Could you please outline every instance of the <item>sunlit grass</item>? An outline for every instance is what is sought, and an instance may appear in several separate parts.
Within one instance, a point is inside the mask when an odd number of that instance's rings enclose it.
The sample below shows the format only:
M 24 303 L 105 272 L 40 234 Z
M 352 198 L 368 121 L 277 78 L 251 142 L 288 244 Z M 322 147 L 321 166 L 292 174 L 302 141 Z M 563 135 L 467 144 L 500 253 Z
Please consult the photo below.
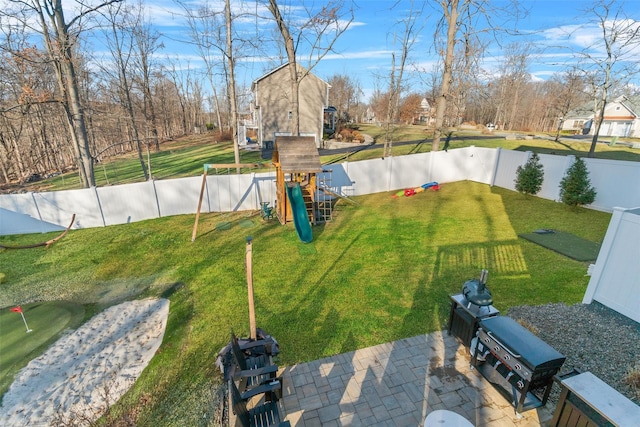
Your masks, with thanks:
M 235 163 L 232 142 L 215 142 L 206 135 L 186 137 L 162 144 L 160 151 L 151 150 L 142 154 L 147 171 L 151 164 L 151 176 L 155 179 L 165 179 L 201 175 L 205 163 L 224 164 Z M 454 131 L 449 147 L 451 149 L 473 146 L 535 152 L 545 154 L 586 156 L 590 147 L 590 140 L 574 141 L 563 139 L 559 142 L 546 139 L 521 140 L 507 139 L 498 131 L 493 134 L 483 134 L 478 131 Z M 121 184 L 144 181 L 144 174 L 136 152 L 127 154 L 95 164 L 95 179 L 98 186 Z M 422 126 L 396 126 L 392 133 L 392 155 L 397 156 L 427 152 L 431 151 L 432 131 Z M 342 152 L 334 154 L 322 152 L 321 161 L 324 164 L 382 158 L 385 128 L 379 126 L 365 124 L 359 125 L 361 132 L 371 135 L 375 141 L 372 147 L 356 146 L 347 153 Z M 620 145 L 611 146 L 606 143 L 598 143 L 596 151 L 596 158 L 617 160 L 640 161 L 640 150 Z M 82 188 L 77 172 L 71 172 L 34 184 L 33 189 L 39 191 L 49 191 Z M 259 151 L 240 151 L 241 163 L 260 163 L 264 165 L 263 169 L 242 169 L 243 173 L 270 169 L 270 159 L 263 159 Z M 235 173 L 233 169 L 223 168 L 217 171 L 212 169 L 207 173 Z M 444 148 L 444 138 L 440 148 Z
M 448 295 L 459 292 L 462 284 L 485 268 L 489 270 L 488 284 L 499 310 L 506 311 L 510 306 L 554 302 L 576 303 L 581 300 L 587 284 L 586 263 L 577 262 L 517 237 L 521 233 L 541 228 L 560 229 L 599 243 L 603 239 L 611 214 L 581 209 L 571 209 L 552 201 L 523 197 L 515 192 L 472 182 L 445 183 L 439 192 L 428 191 L 412 197 L 394 199 L 389 192 L 356 197 L 358 204 L 338 203 L 334 221 L 313 227 L 314 241 L 306 245 L 299 241 L 291 224 L 282 227 L 277 221 L 263 222 L 257 213 L 202 214 L 195 243 L 190 242 L 193 214 L 102 228 L 75 230 L 49 248 L 0 252 L 3 280 L 0 286 L 0 308 L 34 300 L 65 300 L 81 303 L 95 311 L 122 300 L 146 296 L 169 296 L 171 311 L 163 345 L 132 391 L 125 396 L 117 410 L 132 411 L 135 406 L 138 425 L 192 425 L 210 413 L 211 392 L 220 381 L 214 363 L 217 352 L 228 342 L 231 328 L 241 335 L 248 335 L 248 306 L 244 263 L 246 236 L 253 236 L 253 267 L 257 324 L 276 337 L 281 345 L 280 365 L 289 365 L 445 328 L 448 314 Z M 43 240 L 43 235 L 1 237 L 2 242 L 21 243 Z M 217 227 L 222 221 L 231 225 L 226 231 Z

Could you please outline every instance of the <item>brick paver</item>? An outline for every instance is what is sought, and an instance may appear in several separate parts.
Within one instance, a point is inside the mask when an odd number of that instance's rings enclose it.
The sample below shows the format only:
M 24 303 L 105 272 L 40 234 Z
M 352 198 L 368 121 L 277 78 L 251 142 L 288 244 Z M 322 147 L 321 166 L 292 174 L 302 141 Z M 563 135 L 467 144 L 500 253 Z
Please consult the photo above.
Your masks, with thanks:
M 470 359 L 467 349 L 445 332 L 437 332 L 341 354 L 315 361 L 283 368 L 281 372 L 284 384 L 282 403 L 283 410 L 292 426 L 302 427 L 321 426 L 388 426 L 392 427 L 421 426 L 426 415 L 434 410 L 445 409 L 456 412 L 472 422 L 476 426 L 501 426 L 536 427 L 549 425 L 552 415 L 552 408 L 544 407 L 517 414 L 507 400 L 500 394 L 477 372 L 470 369 Z

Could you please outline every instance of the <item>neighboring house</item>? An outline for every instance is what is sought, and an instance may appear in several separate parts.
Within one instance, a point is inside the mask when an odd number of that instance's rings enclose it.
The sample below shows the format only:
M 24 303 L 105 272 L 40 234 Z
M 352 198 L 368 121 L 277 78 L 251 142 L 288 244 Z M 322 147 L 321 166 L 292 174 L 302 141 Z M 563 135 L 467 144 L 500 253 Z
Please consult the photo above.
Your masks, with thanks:
M 367 107 L 367 108 L 364 119 L 364 123 L 375 123 L 376 121 L 375 113 L 371 107 Z
M 423 98 L 420 105 L 420 110 L 416 112 L 416 117 L 413 124 L 429 125 L 433 123 L 434 121 L 432 108 L 426 98 Z
M 251 105 L 252 122 L 257 130 L 258 144 L 263 147 L 270 148 L 278 135 L 284 135 L 291 136 L 292 120 L 293 116 L 290 103 L 291 95 L 291 84 L 289 74 L 288 63 L 286 63 L 253 81 L 251 88 L 253 99 Z M 328 102 L 330 85 L 310 72 L 299 82 L 299 106 L 300 136 L 314 136 L 316 143 L 318 148 L 322 140 L 325 108 L 329 107 Z M 299 70 L 304 71 L 302 67 L 298 65 Z
M 604 118 L 599 134 L 601 136 L 640 137 L 640 96 L 627 97 L 621 96 L 606 104 Z M 587 134 L 592 134 L 596 131 L 593 125 L 594 116 L 592 104 L 581 107 L 570 112 L 564 120 L 562 130 L 572 130 L 576 133 Z

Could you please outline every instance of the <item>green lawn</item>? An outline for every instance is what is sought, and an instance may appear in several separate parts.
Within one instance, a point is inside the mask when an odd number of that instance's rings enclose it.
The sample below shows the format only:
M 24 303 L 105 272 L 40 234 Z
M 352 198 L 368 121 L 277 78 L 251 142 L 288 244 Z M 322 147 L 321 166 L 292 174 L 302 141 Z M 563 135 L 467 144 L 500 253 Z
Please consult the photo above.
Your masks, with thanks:
M 0 391 L 5 391 L 10 385 L 16 372 L 28 361 L 38 356 L 51 344 L 56 340 L 65 329 L 78 327 L 82 322 L 85 311 L 83 305 L 75 303 L 62 301 L 41 301 L 22 306 L 24 318 L 29 328 L 29 333 L 19 312 L 12 312 L 6 307 L 0 311 Z
M 145 152 L 143 156 L 147 170 L 151 163 L 151 175 L 156 179 L 176 178 L 202 175 L 204 163 L 233 163 L 233 148 L 230 142 L 215 143 L 207 138 L 186 137 L 178 141 L 163 144 L 160 151 L 151 150 L 148 154 Z M 126 155 L 95 164 L 95 177 L 97 186 L 121 184 L 144 181 L 141 163 L 135 153 L 130 153 Z M 47 180 L 41 181 L 35 184 L 39 189 L 47 191 L 81 188 L 79 177 L 76 173 L 66 173 Z M 260 163 L 265 161 L 258 152 L 242 151 L 241 163 Z M 228 173 L 225 168 L 221 173 Z M 214 173 L 213 169 L 208 173 Z
M 150 151 L 151 174 L 156 179 L 165 179 L 201 175 L 204 163 L 233 163 L 233 148 L 230 142 L 215 143 L 206 135 L 187 137 L 163 144 L 160 152 Z M 461 131 L 455 132 L 450 144 L 451 149 L 473 146 L 492 148 L 501 147 L 508 150 L 530 151 L 547 154 L 586 156 L 590 147 L 590 140 L 569 142 L 565 139 L 560 142 L 540 139 L 530 140 L 507 140 L 497 132 L 493 135 L 484 135 L 477 131 Z M 121 184 L 144 181 L 141 164 L 134 152 L 95 165 L 95 178 L 98 186 Z M 398 126 L 393 133 L 393 155 L 397 156 L 431 151 L 431 141 L 432 133 L 419 126 Z M 379 158 L 383 155 L 383 144 L 384 128 L 373 125 L 360 125 L 360 131 L 376 138 L 374 146 L 362 151 L 354 149 L 352 153 L 326 154 L 320 158 L 323 164 Z M 71 172 L 38 182 L 28 187 L 29 191 L 51 191 L 82 188 L 77 173 Z M 635 161 L 640 161 L 640 150 L 618 145 L 612 147 L 604 142 L 597 145 L 596 158 Z M 262 163 L 269 168 L 270 160 L 262 159 L 259 152 L 241 150 L 241 163 Z M 146 151 L 143 159 L 148 166 Z M 218 173 L 228 173 L 225 168 Z M 216 173 L 213 169 L 208 173 Z
M 446 328 L 448 294 L 457 293 L 466 279 L 477 277 L 482 267 L 489 270 L 488 286 L 500 311 L 515 305 L 581 301 L 588 282 L 587 263 L 578 262 L 516 236 L 543 227 L 569 232 L 597 243 L 602 242 L 611 214 L 583 209 L 573 209 L 551 201 L 525 197 L 511 191 L 472 182 L 445 183 L 438 192 L 424 192 L 412 197 L 393 199 L 390 192 L 357 197 L 358 206 L 339 201 L 333 222 L 313 227 L 314 241 L 306 245 L 299 242 L 292 224 L 264 223 L 257 213 L 202 214 L 195 243 L 190 242 L 194 214 L 96 229 L 74 230 L 49 248 L 0 251 L 0 307 L 9 307 L 27 301 L 67 301 L 84 305 L 90 314 L 123 300 L 147 296 L 168 296 L 172 304 L 163 346 L 132 390 L 123 399 L 114 412 L 127 411 L 139 425 L 200 425 L 216 411 L 211 407 L 220 379 L 213 362 L 218 352 L 228 341 L 231 328 L 246 337 L 249 327 L 244 262 L 246 236 L 253 236 L 253 267 L 257 323 L 281 343 L 280 365 L 287 365 Z M 44 235 L 1 236 L 3 244 L 24 244 L 43 240 Z M 10 373 L 27 363 L 28 359 L 3 369 Z M 232 224 L 228 230 L 217 227 L 222 221 Z M 9 385 L 5 380 L 0 393 Z
M 532 140 L 506 140 L 503 132 L 497 131 L 493 134 L 483 134 L 477 131 L 454 131 L 450 144 L 450 149 L 466 147 L 473 145 L 478 147 L 493 148 L 500 147 L 504 149 L 522 151 L 531 151 L 542 154 L 587 156 L 590 147 L 591 140 L 571 140 L 563 137 L 559 143 L 551 140 L 537 138 Z M 422 126 L 399 126 L 393 134 L 393 156 L 431 151 L 432 132 L 427 130 Z M 610 146 L 606 143 L 598 143 L 595 157 L 604 159 L 634 161 L 640 161 L 640 150 L 620 145 Z M 373 136 L 380 147 L 375 150 L 368 150 L 349 157 L 351 161 L 382 157 L 382 146 L 384 139 L 384 128 L 373 125 L 360 125 L 360 131 Z M 444 146 L 444 137 L 440 145 L 441 150 Z M 400 144 L 411 141 L 409 145 Z M 633 142 L 640 142 L 636 138 Z

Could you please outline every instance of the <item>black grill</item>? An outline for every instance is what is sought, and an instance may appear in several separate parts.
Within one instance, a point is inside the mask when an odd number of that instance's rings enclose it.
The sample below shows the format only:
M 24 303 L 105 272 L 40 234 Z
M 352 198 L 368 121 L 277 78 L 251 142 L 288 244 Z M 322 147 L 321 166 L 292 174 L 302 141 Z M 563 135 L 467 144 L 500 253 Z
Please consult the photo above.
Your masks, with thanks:
M 497 316 L 479 320 L 478 337 L 472 359 L 472 366 L 474 366 L 509 399 L 518 413 L 545 405 L 553 383 L 553 377 L 561 368 L 566 358 L 560 353 L 511 318 L 503 316 Z

